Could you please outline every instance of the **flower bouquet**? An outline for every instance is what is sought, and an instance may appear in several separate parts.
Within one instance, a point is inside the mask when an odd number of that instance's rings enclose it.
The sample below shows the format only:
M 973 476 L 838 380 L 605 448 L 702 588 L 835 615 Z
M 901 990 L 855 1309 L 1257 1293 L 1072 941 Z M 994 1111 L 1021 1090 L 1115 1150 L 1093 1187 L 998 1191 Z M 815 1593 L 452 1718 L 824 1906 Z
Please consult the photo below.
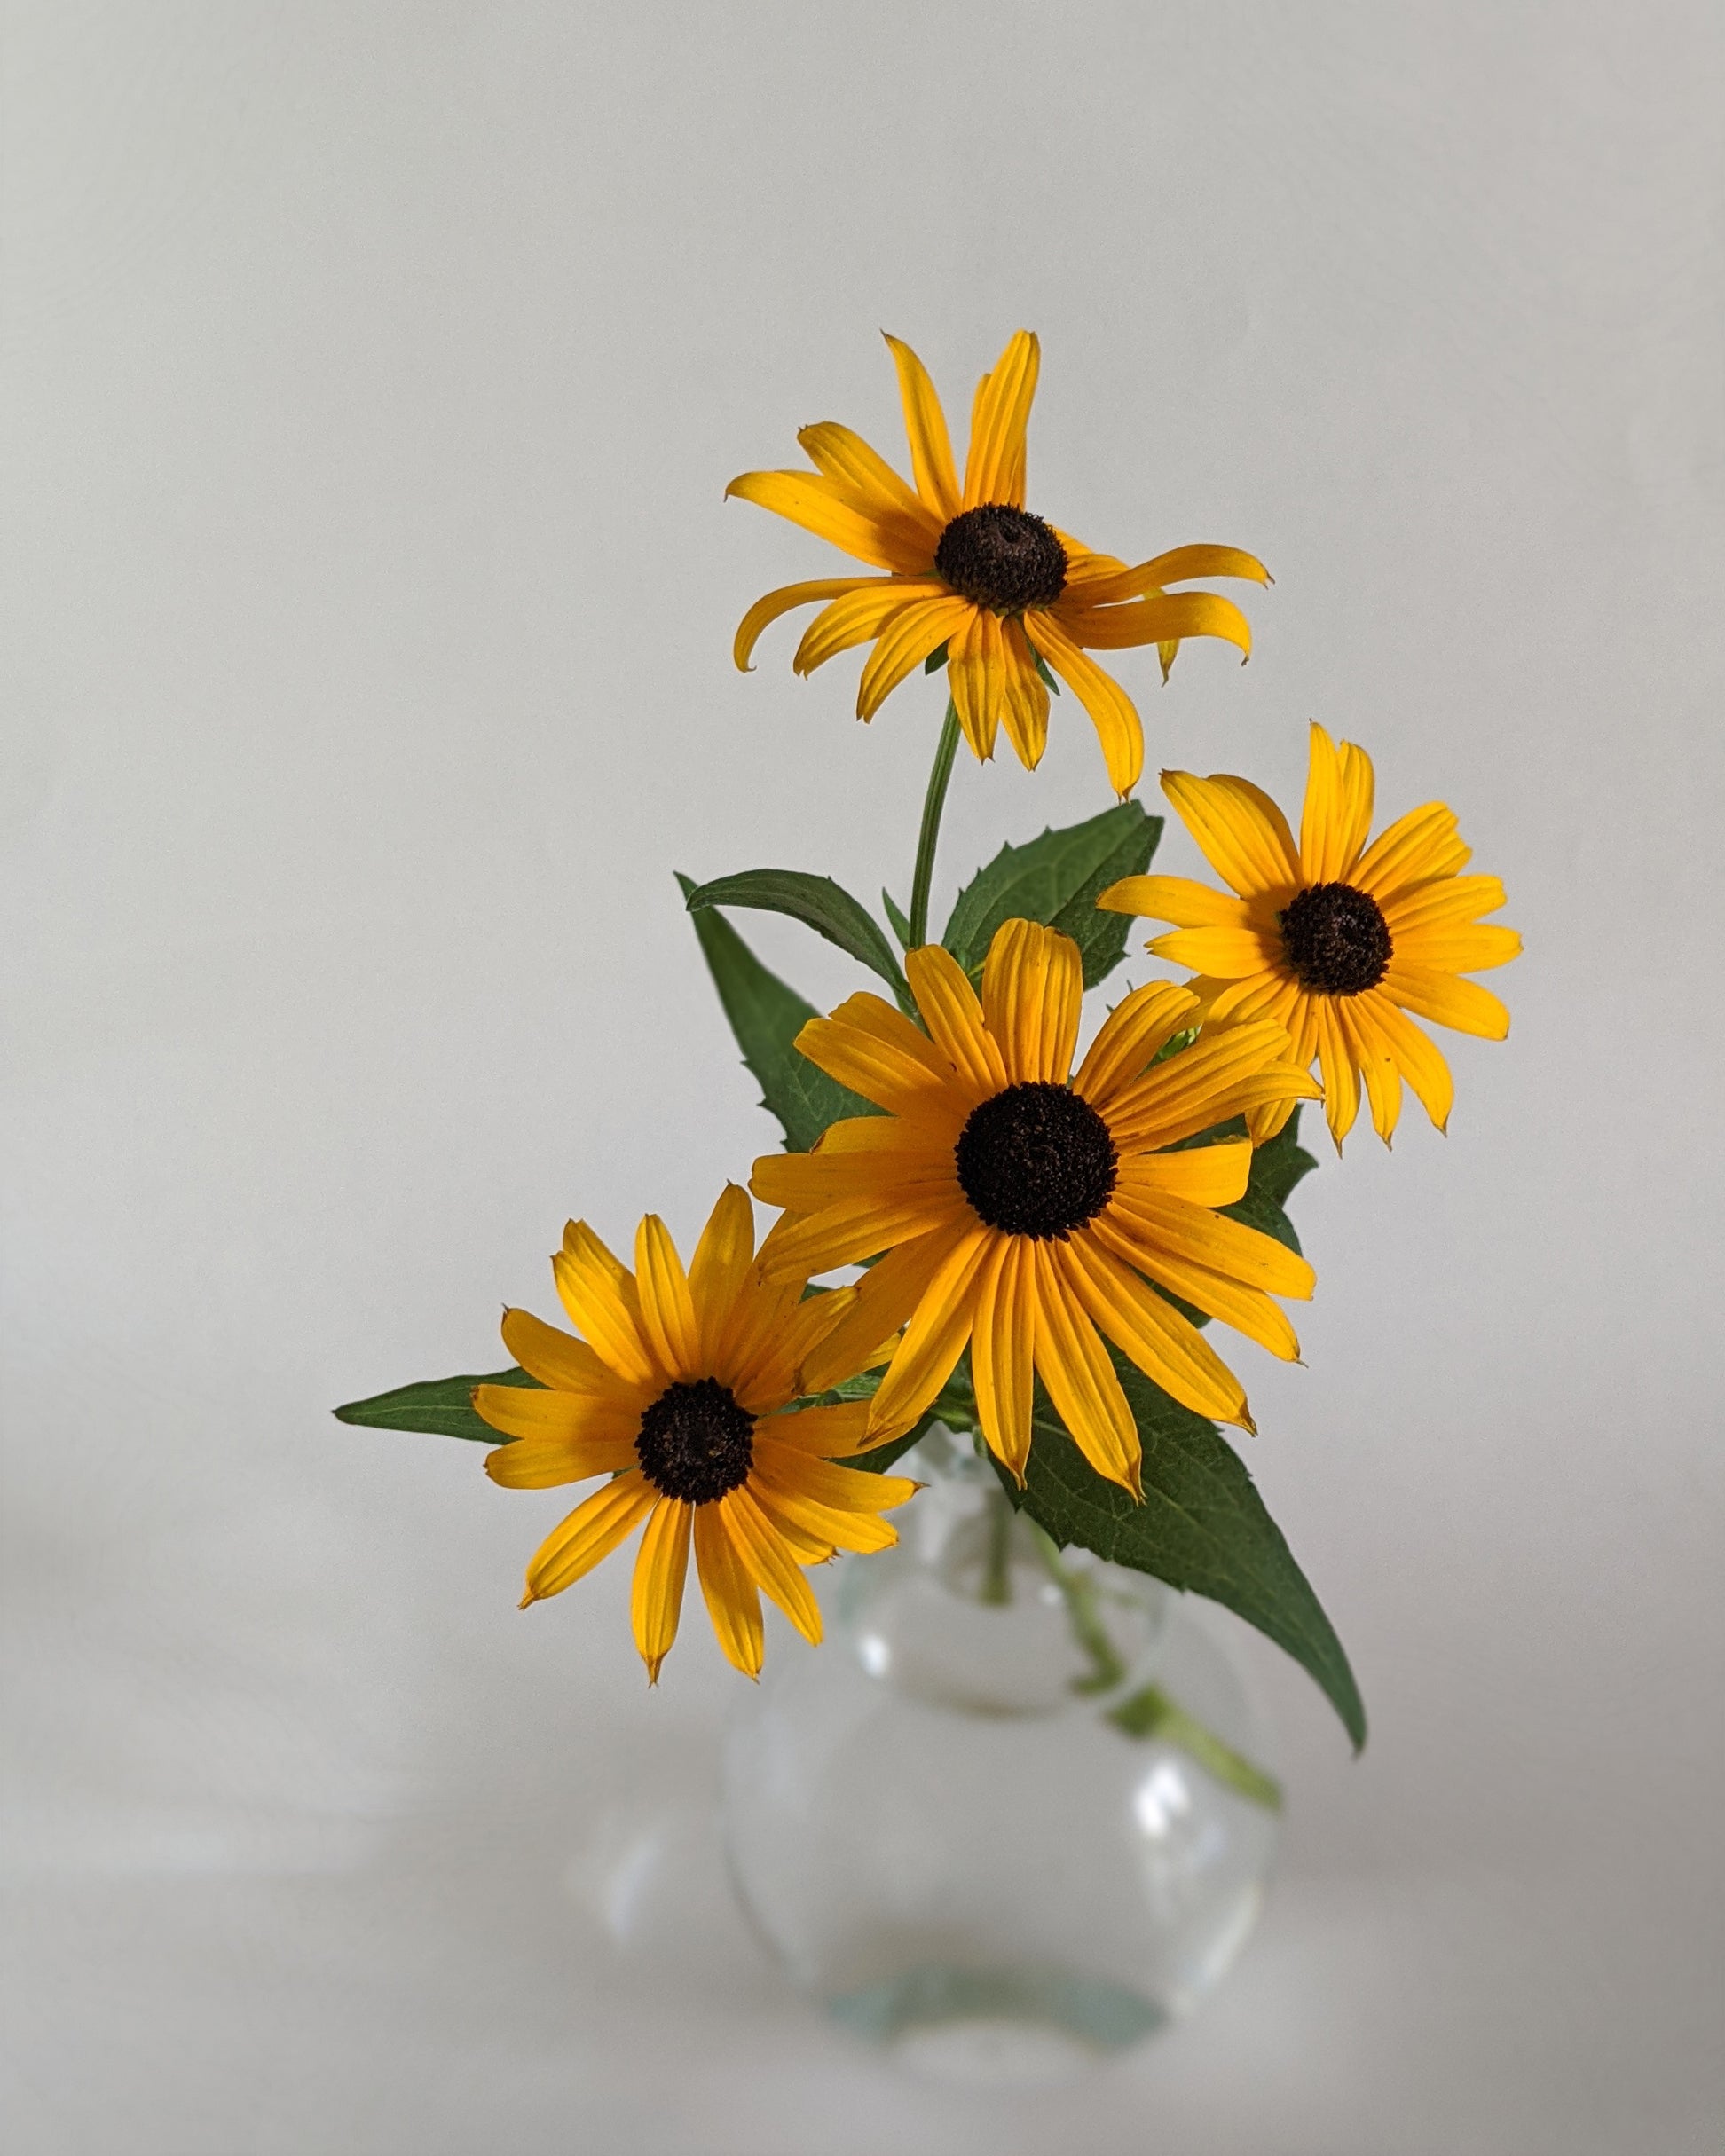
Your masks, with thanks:
M 1027 1564 L 1077 1657 L 1061 1680 L 1124 1738 L 1170 1746 L 1237 1806 L 1273 1810 L 1280 1790 L 1261 1765 L 1134 1658 L 1132 1583 L 1210 1598 L 1267 1635 L 1311 1672 L 1359 1748 L 1366 1716 L 1343 1646 L 1221 1426 L 1253 1432 L 1246 1395 L 1209 1328 L 1230 1327 L 1287 1360 L 1300 1352 L 1283 1301 L 1310 1298 L 1316 1284 L 1284 1208 L 1313 1161 L 1298 1142 L 1301 1104 L 1319 1099 L 1338 1152 L 1364 1098 L 1387 1144 L 1407 1086 L 1440 1129 L 1453 1099 L 1445 1061 L 1418 1019 L 1495 1039 L 1508 1030 L 1504 1005 L 1465 976 L 1515 956 L 1516 934 L 1481 920 L 1505 901 L 1496 877 L 1473 874 L 1452 812 L 1427 803 L 1374 830 L 1374 770 L 1366 751 L 1313 724 L 1299 829 L 1248 778 L 1164 771 L 1161 789 L 1216 874 L 1212 883 L 1149 873 L 1162 823 L 1134 800 L 1144 750 L 1136 705 L 1094 655 L 1154 645 L 1165 682 L 1185 641 L 1215 638 L 1250 653 L 1246 616 L 1195 580 L 1271 581 L 1254 556 L 1229 547 L 1186 544 L 1138 563 L 1094 551 L 1026 507 L 1026 442 L 1040 348 L 1020 330 L 976 389 L 962 482 L 936 391 L 913 350 L 890 337 L 910 445 L 910 481 L 839 423 L 801 430 L 810 469 L 745 473 L 728 492 L 793 521 L 867 568 L 770 592 L 747 610 L 735 641 L 739 668 L 779 616 L 818 605 L 792 659 L 799 674 L 866 646 L 855 710 L 865 721 L 911 676 L 945 674 L 947 694 L 904 906 L 883 891 L 884 919 L 818 871 L 754 869 L 681 887 L 724 1011 L 784 1143 L 722 1189 L 687 1263 L 657 1214 L 642 1218 L 628 1264 L 578 1219 L 551 1262 L 567 1329 L 514 1309 L 502 1320 L 510 1368 L 413 1385 L 336 1411 L 345 1421 L 483 1440 L 491 1480 L 511 1490 L 595 1484 L 531 1557 L 524 1607 L 558 1595 L 634 1537 L 634 1642 L 655 1684 L 679 1632 L 691 1548 L 702 1597 L 724 1655 L 750 1679 L 764 1668 L 763 1593 L 811 1644 L 824 1630 L 808 1573 L 842 1553 L 886 1553 L 941 1475 L 965 1483 L 970 1526 L 945 1574 L 982 1609 L 1004 1609 Z M 1087 821 L 1004 848 L 966 883 L 937 935 L 928 909 L 941 814 L 960 743 L 986 760 L 1004 736 L 1027 769 L 1041 759 L 1055 694 L 1094 725 L 1115 802 Z M 789 915 L 847 953 L 872 980 L 824 1016 L 760 964 L 728 916 L 750 908 Z M 1134 987 L 1087 1030 L 1083 1000 L 1121 965 L 1134 917 L 1160 925 L 1146 948 L 1182 974 Z

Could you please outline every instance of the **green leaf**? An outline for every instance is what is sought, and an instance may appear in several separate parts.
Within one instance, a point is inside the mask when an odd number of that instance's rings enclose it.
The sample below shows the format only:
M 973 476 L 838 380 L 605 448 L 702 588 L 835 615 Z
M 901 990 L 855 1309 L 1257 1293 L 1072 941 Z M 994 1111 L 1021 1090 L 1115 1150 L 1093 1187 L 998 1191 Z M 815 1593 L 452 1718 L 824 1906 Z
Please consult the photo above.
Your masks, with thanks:
M 1026 1488 L 1020 1492 L 1002 1472 L 1007 1492 L 1059 1545 L 1078 1544 L 1102 1557 L 1218 1601 L 1264 1633 L 1305 1668 L 1328 1697 L 1359 1751 L 1366 1737 L 1365 1712 L 1344 1651 L 1304 1574 L 1264 1507 L 1242 1461 L 1211 1423 L 1176 1403 L 1111 1349 L 1143 1442 L 1144 1502 L 1095 1473 L 1038 1391 Z
M 1056 927 L 1077 941 L 1083 958 L 1084 985 L 1092 988 L 1110 972 L 1123 956 L 1131 924 L 1128 916 L 1099 912 L 1094 901 L 1112 882 L 1146 870 L 1162 830 L 1162 819 L 1148 817 L 1138 802 L 1130 800 L 1075 826 L 1046 830 L 1024 846 L 1007 846 L 959 893 L 942 940 L 969 974 L 980 972 L 995 931 L 1008 918 L 1022 917 Z
M 1050 669 L 1039 653 L 1033 649 L 1031 656 L 1037 673 L 1044 682 L 1052 694 L 1058 696 L 1062 693 L 1060 683 Z
M 923 665 L 925 675 L 932 675 L 946 665 L 948 659 L 949 647 L 948 642 L 942 642 L 928 657 Z
M 686 902 L 690 913 L 718 905 L 774 911 L 802 922 L 884 979 L 902 1001 L 907 991 L 902 970 L 881 928 L 860 902 L 831 878 L 802 872 L 768 869 L 735 874 L 705 883 L 688 893 Z
M 503 1435 L 481 1420 L 471 1405 L 471 1393 L 480 1383 L 538 1389 L 536 1381 L 516 1366 L 495 1373 L 457 1376 L 409 1385 L 335 1409 L 335 1417 L 345 1423 L 398 1430 L 441 1434 L 492 1444 L 506 1442 Z
M 889 892 L 883 887 L 881 894 L 884 910 L 902 949 L 908 952 L 912 947 L 910 925 L 908 917 L 899 907 Z
M 818 1013 L 801 996 L 766 969 L 721 914 L 705 908 L 690 916 L 721 1000 L 747 1066 L 762 1088 L 762 1104 L 784 1127 L 787 1150 L 806 1151 L 831 1122 L 844 1118 L 879 1113 L 876 1107 L 832 1080 L 797 1051 L 793 1042 L 805 1023 Z M 678 875 L 685 898 L 696 888 L 689 878 Z

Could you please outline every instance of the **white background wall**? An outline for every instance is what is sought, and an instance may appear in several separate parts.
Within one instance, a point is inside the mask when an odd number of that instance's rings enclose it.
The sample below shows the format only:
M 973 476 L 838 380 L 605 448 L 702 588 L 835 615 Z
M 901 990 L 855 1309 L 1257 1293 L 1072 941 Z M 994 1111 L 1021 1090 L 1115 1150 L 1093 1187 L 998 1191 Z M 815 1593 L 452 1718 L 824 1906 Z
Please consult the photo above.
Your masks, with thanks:
M 472 2156 L 508 2145 L 588 2152 L 1171 2151 L 1295 2156 L 1711 2149 L 1720 2108 L 1721 1467 L 1717 1370 L 1721 476 L 1721 14 L 1709 4 L 1175 5 L 54 5 L 7 11 L 4 894 L 10 2147 L 20 2156 Z M 328 1405 L 416 1376 L 493 1365 L 501 1302 L 552 1309 L 545 1257 L 573 1210 L 619 1237 L 651 1206 L 682 1236 L 773 1133 L 729 1043 L 671 877 L 774 862 L 903 889 L 940 689 L 913 683 L 865 730 L 848 717 L 854 662 L 800 684 L 782 626 L 745 678 L 728 660 L 736 618 L 768 584 L 839 570 L 819 544 L 721 493 L 737 469 L 793 461 L 796 425 L 836 416 L 901 455 L 884 326 L 917 343 L 956 408 L 1015 326 L 1043 334 L 1032 502 L 1129 557 L 1201 537 L 1253 547 L 1274 570 L 1251 666 L 1192 645 L 1164 693 L 1149 654 L 1122 659 L 1159 763 L 1241 770 L 1296 797 L 1311 715 L 1373 751 L 1385 810 L 1447 798 L 1525 936 L 1508 1045 L 1453 1044 L 1460 1101 L 1446 1143 L 1414 1119 L 1390 1157 L 1365 1133 L 1301 1190 L 1296 1210 L 1321 1279 L 1299 1370 L 1241 1349 L 1263 1433 L 1248 1457 L 1352 1652 L 1374 1721 L 1359 1765 L 1304 1678 L 1263 1650 L 1296 1798 L 1281 1886 L 1249 1955 L 1205 2017 L 1083 2089 L 1001 2104 L 902 2081 L 815 2023 L 747 1954 L 713 1877 L 702 1807 L 730 1678 L 697 1622 L 650 1697 L 627 1638 L 619 1567 L 520 1617 L 518 1570 L 560 1502 L 493 1491 L 465 1447 L 338 1428 Z M 960 766 L 941 887 L 1012 838 L 1107 805 L 1099 754 L 1067 698 L 1043 772 Z M 760 944 L 817 997 L 851 985 L 838 954 L 776 923 Z

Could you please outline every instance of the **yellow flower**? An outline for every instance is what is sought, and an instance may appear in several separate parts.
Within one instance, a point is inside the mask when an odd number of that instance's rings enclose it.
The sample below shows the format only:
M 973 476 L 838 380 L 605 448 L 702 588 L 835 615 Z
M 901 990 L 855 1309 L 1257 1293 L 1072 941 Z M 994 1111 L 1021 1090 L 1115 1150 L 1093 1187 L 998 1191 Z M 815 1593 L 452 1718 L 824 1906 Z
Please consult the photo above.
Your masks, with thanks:
M 1030 1444 L 1033 1372 L 1097 1472 L 1137 1491 L 1140 1445 L 1129 1404 L 1097 1328 L 1169 1393 L 1200 1412 L 1251 1428 L 1242 1388 L 1198 1330 L 1156 1288 L 1225 1320 L 1285 1358 L 1296 1357 L 1297 1341 L 1270 1294 L 1310 1296 L 1311 1268 L 1277 1241 L 1215 1212 L 1244 1194 L 1252 1149 L 1245 1140 L 1172 1152 L 1164 1149 L 1258 1105 L 1317 1094 L 1312 1080 L 1286 1062 L 1287 1036 L 1269 1023 L 1236 1028 L 1152 1065 L 1160 1050 L 1192 1019 L 1197 999 L 1170 982 L 1138 988 L 1112 1012 L 1073 1077 L 1083 986 L 1078 947 L 1061 932 L 1012 919 L 992 940 L 978 997 L 958 964 L 939 946 L 912 950 L 906 966 L 926 1033 L 879 998 L 862 993 L 801 1029 L 797 1046 L 822 1069 L 888 1112 L 834 1123 L 811 1154 L 769 1155 L 755 1162 L 752 1189 L 792 1216 L 774 1231 L 769 1266 L 811 1272 L 887 1253 L 862 1282 L 839 1337 L 881 1339 L 910 1320 L 874 1400 L 878 1425 L 904 1427 L 931 1403 L 968 1344 L 980 1422 L 994 1453 L 1021 1480 Z
M 635 1273 L 629 1273 L 584 1223 L 571 1223 L 553 1264 L 559 1297 L 585 1339 L 575 1339 L 519 1310 L 505 1312 L 503 1340 L 521 1366 L 547 1390 L 481 1384 L 473 1405 L 489 1424 L 516 1440 L 488 1453 L 487 1473 L 506 1487 L 534 1489 L 610 1475 L 540 1546 L 528 1569 L 524 1605 L 563 1591 L 645 1523 L 634 1569 L 632 1611 L 635 1641 L 653 1681 L 676 1635 L 691 1535 L 703 1592 L 722 1651 L 751 1677 L 762 1666 L 761 1589 L 813 1643 L 821 1640 L 821 1614 L 799 1567 L 830 1559 L 837 1549 L 877 1550 L 894 1543 L 896 1530 L 877 1515 L 911 1496 L 915 1483 L 834 1464 L 872 1445 L 868 1401 L 796 1409 L 799 1397 L 835 1385 L 878 1357 L 878 1349 L 835 1361 L 830 1341 L 854 1305 L 854 1290 L 802 1298 L 805 1281 L 780 1273 L 768 1283 L 754 1253 L 752 1209 L 745 1192 L 729 1184 L 713 1212 L 687 1274 L 662 1221 L 648 1215 L 635 1236 Z
M 1184 878 L 1141 875 L 1114 885 L 1097 901 L 1103 909 L 1170 921 L 1178 926 L 1148 944 L 1150 952 L 1195 970 L 1194 990 L 1207 1024 L 1272 1019 L 1287 1028 L 1299 1066 L 1321 1065 L 1327 1115 L 1338 1148 L 1356 1118 L 1362 1074 L 1376 1130 L 1388 1143 L 1398 1121 L 1404 1076 L 1438 1129 L 1445 1127 L 1453 1095 L 1445 1058 L 1407 1011 L 1469 1035 L 1504 1039 L 1509 1015 L 1497 996 L 1458 975 L 1505 964 L 1523 948 L 1516 932 L 1477 918 L 1506 902 L 1498 877 L 1458 874 L 1471 857 L 1448 807 L 1433 802 L 1407 813 L 1367 846 L 1374 799 L 1371 760 L 1355 744 L 1336 744 L 1314 722 L 1299 846 L 1277 805 L 1241 777 L 1164 772 L 1162 786 L 1199 846 L 1237 896 Z M 1272 1103 L 1256 1109 L 1248 1122 L 1259 1143 L 1282 1127 L 1289 1106 Z
M 1166 595 L 1163 586 L 1209 575 L 1270 581 L 1253 556 L 1222 546 L 1186 546 L 1136 566 L 1091 551 L 1025 508 L 1026 432 L 1040 363 L 1037 338 L 1020 329 L 976 391 L 962 494 L 940 400 L 916 353 L 891 336 L 909 439 L 915 491 L 851 429 L 830 421 L 802 429 L 798 438 L 816 471 L 747 473 L 727 490 L 788 518 L 886 574 L 801 582 L 768 594 L 745 614 L 734 642 L 736 665 L 746 670 L 760 632 L 784 611 L 821 600 L 828 602 L 804 635 L 792 664 L 804 675 L 847 648 L 874 642 L 860 681 L 857 716 L 870 720 L 889 692 L 943 645 L 949 646 L 950 693 L 966 739 L 980 759 L 990 758 L 1001 723 L 1025 767 L 1036 767 L 1044 748 L 1049 704 L 1037 657 L 1069 685 L 1096 725 L 1112 783 L 1122 797 L 1138 783 L 1143 762 L 1142 728 L 1133 703 L 1088 652 L 1157 643 L 1165 676 L 1182 638 L 1218 636 L 1249 654 L 1250 628 L 1233 603 L 1209 592 Z

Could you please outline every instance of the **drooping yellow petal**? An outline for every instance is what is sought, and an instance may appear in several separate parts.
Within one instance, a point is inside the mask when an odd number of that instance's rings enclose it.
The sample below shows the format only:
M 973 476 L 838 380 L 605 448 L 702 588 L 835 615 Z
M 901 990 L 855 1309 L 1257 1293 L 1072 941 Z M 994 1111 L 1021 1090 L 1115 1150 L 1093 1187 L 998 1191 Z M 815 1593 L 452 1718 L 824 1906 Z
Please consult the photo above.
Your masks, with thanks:
M 541 1384 L 563 1391 L 603 1396 L 615 1392 L 617 1379 L 587 1343 L 549 1326 L 525 1310 L 509 1309 L 505 1311 L 501 1327 L 504 1343 L 517 1365 Z
M 962 1200 L 955 1204 L 953 1216 L 944 1226 L 893 1247 L 857 1284 L 855 1302 L 841 1323 L 805 1361 L 804 1381 L 808 1392 L 818 1392 L 877 1359 L 876 1350 L 893 1337 L 918 1307 L 955 1247 L 975 1230 L 975 1217 Z M 869 1442 L 871 1446 L 896 1432 L 881 1429 L 871 1421 Z
M 1176 643 L 1190 638 L 1205 637 L 1225 641 L 1248 658 L 1252 636 L 1247 617 L 1231 602 L 1213 593 L 1168 594 L 1108 607 L 1081 606 L 1063 596 L 1052 610 L 1073 643 L 1086 649 L 1120 649 Z M 1033 633 L 1041 641 L 1041 623 L 1048 618 L 1038 613 Z
M 729 1491 L 716 1502 L 731 1540 L 749 1574 L 811 1644 L 819 1645 L 823 1635 L 822 1614 L 802 1572 L 744 1485 Z
M 884 629 L 862 673 L 856 707 L 858 718 L 870 720 L 887 695 L 940 646 L 957 634 L 973 610 L 969 602 L 954 596 L 940 596 L 916 601 L 896 612 Z
M 950 443 L 943 412 L 931 380 L 916 353 L 898 338 L 886 334 L 896 367 L 915 482 L 919 495 L 945 523 L 959 514 L 960 500 Z
M 666 1498 L 655 1510 L 642 1538 L 632 1582 L 631 1616 L 636 1646 L 648 1669 L 650 1684 L 656 1684 L 662 1662 L 676 1638 L 685 1580 L 694 1507 Z
M 542 1543 L 527 1568 L 525 1602 L 544 1599 L 563 1591 L 616 1548 L 662 1499 L 658 1490 L 638 1468 L 618 1476 L 579 1505 Z
M 907 979 L 933 1041 L 949 1058 L 961 1078 L 980 1095 L 1002 1090 L 1009 1082 L 1000 1043 L 985 1025 L 983 1006 L 957 961 L 941 945 L 927 945 L 910 952 L 905 960 Z
M 793 672 L 804 677 L 843 650 L 878 638 L 906 605 L 941 595 L 944 588 L 934 580 L 892 578 L 857 588 L 834 599 L 809 625 L 792 658 Z
M 1204 779 L 1179 770 L 1162 773 L 1162 789 L 1212 866 L 1241 898 L 1268 893 L 1285 900 L 1303 887 L 1299 862 L 1286 819 L 1269 797 L 1246 782 L 1218 774 Z
M 1136 709 L 1125 691 L 1072 641 L 1052 612 L 1037 611 L 1027 617 L 1027 633 L 1035 648 L 1076 695 L 1096 728 L 1111 785 L 1123 799 L 1141 776 L 1143 759 L 1142 729 Z
M 1398 953 L 1391 961 L 1379 986 L 1385 996 L 1416 1014 L 1461 1032 L 1489 1039 L 1506 1039 L 1509 1029 L 1509 1012 L 1498 997 L 1477 984 L 1414 964 L 1403 964 Z
M 753 1212 L 746 1190 L 728 1182 L 701 1234 L 690 1265 L 689 1279 L 699 1329 L 702 1362 L 711 1369 L 729 1326 L 735 1304 L 748 1279 L 754 1257 Z
M 1063 1248 L 1063 1263 L 1077 1295 L 1090 1317 L 1139 1369 L 1176 1399 L 1201 1415 L 1244 1428 L 1252 1428 L 1243 1390 L 1237 1379 L 1198 1331 L 1129 1267 L 1112 1255 L 1093 1234 L 1081 1230 Z
M 1071 1243 L 1029 1242 L 1036 1275 L 1036 1322 L 1035 1350 L 1036 1366 L 1057 1413 L 1095 1471 L 1141 1497 L 1141 1448 L 1136 1425 L 1118 1377 L 1087 1310 L 1082 1271 Z
M 1003 1050 L 1006 1074 L 1012 1082 L 1066 1082 L 1075 1050 L 1083 997 L 1082 964 L 1076 943 L 1061 932 L 1023 919 L 1011 919 L 995 932 L 983 967 L 981 1005 L 989 1029 Z
M 1309 772 L 1301 829 L 1300 860 L 1304 880 L 1309 885 L 1347 880 L 1365 846 L 1370 829 L 1374 801 L 1374 771 L 1368 756 L 1355 744 L 1343 742 L 1338 748 L 1320 724 L 1311 724 Z
M 1251 911 L 1249 901 L 1190 879 L 1156 875 L 1141 875 L 1123 878 L 1104 890 L 1095 903 L 1102 910 L 1166 921 L 1179 928 L 1242 928 L 1248 925 Z
M 1010 618 L 1001 622 L 1003 718 L 1009 740 L 1025 769 L 1036 769 L 1045 749 L 1050 704 L 1048 690 L 1036 667 L 1020 620 Z
M 1453 1080 L 1442 1053 L 1426 1034 L 1401 1011 L 1381 988 L 1359 997 L 1356 1023 L 1371 1030 L 1394 1057 L 1398 1067 L 1438 1129 L 1445 1131 L 1453 1100 Z
M 1031 1444 L 1036 1295 L 1035 1263 L 1029 1240 L 1021 1237 L 999 1236 L 978 1273 L 972 1348 L 972 1370 L 980 1421 L 986 1442 L 1021 1485 Z
M 1193 1022 L 1199 1001 L 1187 987 L 1169 982 L 1150 982 L 1132 991 L 1106 1019 L 1073 1081 L 1074 1090 L 1099 1110 L 1105 1109 L 1122 1088 L 1137 1081 L 1172 1036 Z
M 741 475 L 729 484 L 726 495 L 749 500 L 788 519 L 863 563 L 907 575 L 925 573 L 930 558 L 922 547 L 912 545 L 898 524 L 884 525 L 858 511 L 840 484 L 817 474 L 791 471 L 762 471 Z
M 635 1247 L 637 1293 L 642 1330 L 658 1363 L 669 1377 L 683 1381 L 704 1375 L 701 1335 L 689 1281 L 667 1229 L 658 1216 L 649 1214 L 638 1226 Z
M 573 1223 L 566 1231 L 564 1247 L 553 1257 L 554 1279 L 569 1316 L 607 1365 L 626 1382 L 640 1384 L 652 1381 L 656 1369 L 637 1322 L 638 1304 L 634 1283 L 599 1239 L 582 1223 Z
M 952 1373 L 971 1334 L 975 1280 L 986 1247 L 994 1231 L 977 1224 L 954 1242 L 922 1294 L 874 1398 L 870 1427 L 883 1436 L 908 1428 L 926 1411 Z
M 1026 434 L 1039 369 L 1039 342 L 1033 334 L 1020 329 L 1010 339 L 995 366 L 978 387 L 966 463 L 962 507 L 968 509 L 987 502 L 1023 507 Z
M 764 1633 L 758 1592 L 752 1578 L 729 1533 L 721 1504 L 709 1504 L 695 1507 L 693 1536 L 700 1586 L 720 1647 L 732 1664 L 750 1678 L 758 1678 L 763 1660 Z
M 1175 548 L 1133 567 L 1085 566 L 1068 578 L 1068 588 L 1083 606 L 1113 604 L 1161 590 L 1167 586 L 1216 576 L 1248 580 L 1266 586 L 1272 581 L 1268 572 L 1256 558 L 1236 548 L 1196 543 Z M 1104 565 L 1106 557 L 1091 557 Z
M 976 608 L 951 640 L 948 667 L 950 694 L 964 736 L 979 760 L 989 760 L 992 756 L 1003 705 L 1005 667 L 1000 618 L 986 608 Z
M 786 612 L 817 601 L 832 600 L 858 590 L 885 588 L 895 579 L 849 577 L 799 582 L 769 592 L 750 608 L 740 622 L 734 642 L 734 662 L 740 672 L 752 670 L 752 656 L 755 644 L 766 627 Z

